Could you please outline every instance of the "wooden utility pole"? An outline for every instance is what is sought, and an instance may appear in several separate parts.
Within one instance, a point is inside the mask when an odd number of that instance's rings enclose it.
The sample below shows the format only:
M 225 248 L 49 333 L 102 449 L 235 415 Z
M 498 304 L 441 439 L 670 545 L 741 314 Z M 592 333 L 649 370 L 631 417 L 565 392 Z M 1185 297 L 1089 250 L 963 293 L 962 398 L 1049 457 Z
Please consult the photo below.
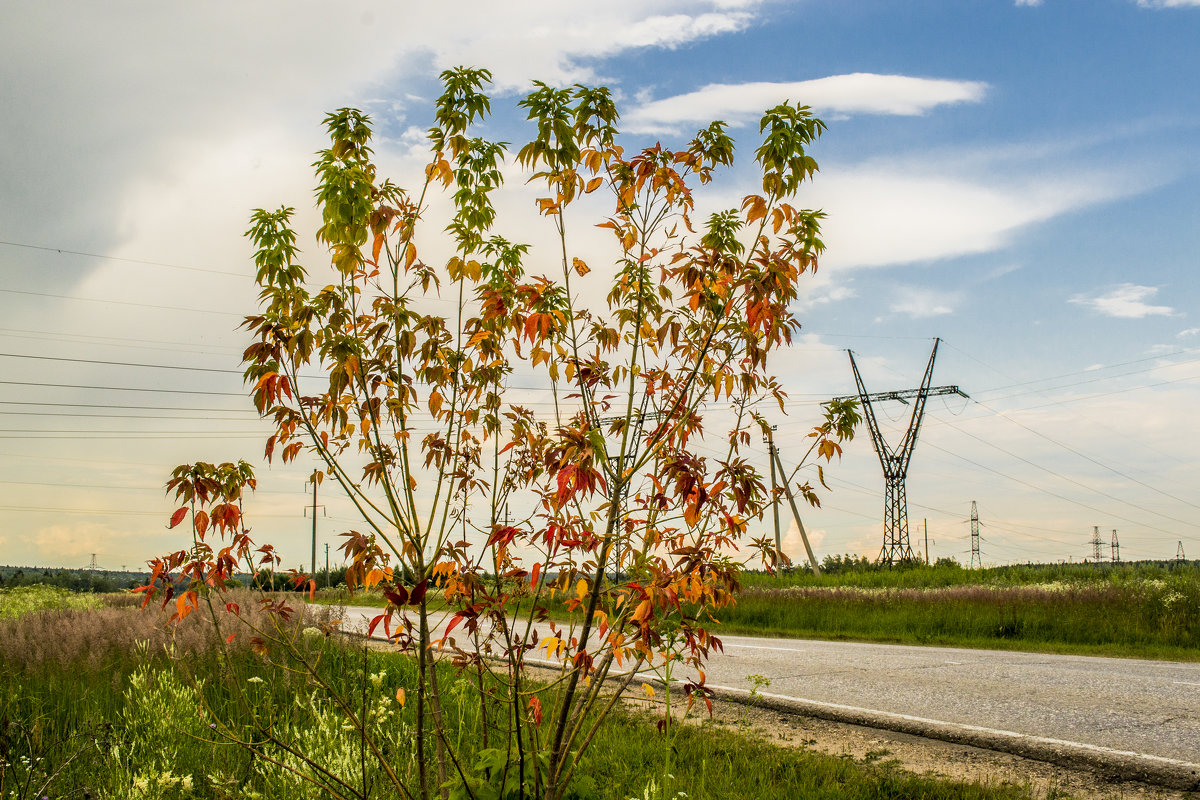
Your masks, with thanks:
M 804 526 L 798 511 L 790 485 L 790 480 L 784 477 L 784 488 L 795 521 L 797 525 L 811 566 L 815 575 L 821 575 L 820 568 L 812 549 Z M 773 462 L 781 476 L 787 476 L 787 472 L 783 467 L 776 449 L 772 447 Z
M 314 475 L 312 480 L 313 492 L 312 517 L 311 567 L 311 574 L 315 575 L 316 571 L 317 541 L 317 521 L 316 517 L 317 507 L 317 482 Z
M 781 532 L 780 517 L 777 493 L 776 450 L 774 445 L 772 432 L 776 426 L 770 426 L 765 433 L 765 439 L 768 446 L 771 486 L 772 508 L 776 549 L 777 555 L 781 554 Z
M 924 522 L 925 555 L 927 567 L 930 565 L 928 531 L 927 519 L 925 517 Z

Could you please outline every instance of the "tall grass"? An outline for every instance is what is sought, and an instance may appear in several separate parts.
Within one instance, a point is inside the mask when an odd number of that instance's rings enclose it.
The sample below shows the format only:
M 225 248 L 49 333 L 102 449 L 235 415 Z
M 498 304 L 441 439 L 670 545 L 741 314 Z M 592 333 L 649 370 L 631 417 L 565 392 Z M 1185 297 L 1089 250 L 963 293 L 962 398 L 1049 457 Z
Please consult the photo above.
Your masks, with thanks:
M 361 739 L 303 675 L 283 669 L 243 646 L 226 659 L 207 634 L 195 633 L 197 649 L 185 657 L 161 645 L 126 643 L 148 630 L 135 609 L 26 613 L 3 630 L 0 653 L 0 798 L 102 797 L 120 800 L 181 800 L 185 798 L 255 798 L 273 800 L 324 796 L 286 767 L 300 765 L 299 752 L 347 781 L 343 796 L 394 797 L 379 768 L 360 756 Z M 859 764 L 812 753 L 777 749 L 760 740 L 702 726 L 675 726 L 660 733 L 653 719 L 633 712 L 618 714 L 581 762 L 573 798 L 674 798 L 682 791 L 690 798 L 1023 798 L 1029 794 L 1015 787 L 994 788 L 919 778 L 893 768 Z M 320 674 L 350 696 L 360 698 L 371 725 L 378 727 L 394 769 L 405 774 L 415 768 L 411 732 L 415 707 L 400 702 L 396 690 L 415 685 L 415 669 L 410 659 L 399 654 L 368 652 L 308 628 L 297 634 L 322 665 Z M 447 666 L 444 670 L 447 733 L 464 744 L 468 770 L 480 755 L 485 731 L 474 696 Z M 72 627 L 93 629 L 90 645 L 109 654 L 102 660 L 91 659 L 80 649 L 63 658 L 32 656 L 23 650 L 42 633 Z M 282 745 L 264 747 L 259 757 L 228 741 L 258 729 L 268 729 Z
M 814 576 L 807 574 L 772 579 L 750 575 L 736 605 L 721 615 L 725 631 L 804 637 L 996 647 L 1187 659 L 1200 659 L 1200 571 L 1192 565 L 1175 566 L 1135 565 L 1100 568 L 1063 565 L 971 571 L 943 567 Z

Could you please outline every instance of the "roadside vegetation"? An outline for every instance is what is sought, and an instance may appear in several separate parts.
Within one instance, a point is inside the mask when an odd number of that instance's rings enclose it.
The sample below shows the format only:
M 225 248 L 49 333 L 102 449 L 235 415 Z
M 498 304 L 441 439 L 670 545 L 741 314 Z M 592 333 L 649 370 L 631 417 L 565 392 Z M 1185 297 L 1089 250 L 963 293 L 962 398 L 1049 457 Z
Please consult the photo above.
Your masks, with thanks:
M 1190 562 L 1146 562 L 1127 564 L 1080 564 L 1022 565 L 970 570 L 948 560 L 932 566 L 917 564 L 885 569 L 853 557 L 827 557 L 822 576 L 799 570 L 774 576 L 758 573 L 742 574 L 743 590 L 736 605 L 723 611 L 721 630 L 731 633 L 1060 652 L 1200 661 L 1200 566 Z
M 760 572 L 742 572 L 737 602 L 718 613 L 714 633 L 1000 649 L 1191 661 L 1200 659 L 1200 565 L 1193 562 L 1143 562 L 1114 565 L 1067 564 L 1021 565 L 970 570 L 948 559 L 936 565 L 910 564 L 888 569 L 852 556 L 826 557 L 820 577 L 804 569 L 773 575 Z M 334 589 L 317 592 L 316 602 L 383 607 L 387 603 L 380 592 Z M 554 619 L 570 620 L 574 614 L 561 602 L 550 601 L 547 608 Z
M 356 709 L 390 749 L 392 768 L 410 773 L 416 769 L 411 733 L 416 717 L 411 695 L 418 679 L 415 661 L 400 654 L 364 650 L 353 640 L 323 632 L 329 614 L 304 615 L 298 605 L 290 632 L 319 667 L 311 676 L 294 671 L 294 664 L 258 654 L 248 638 L 240 635 L 226 646 L 198 613 L 183 626 L 166 625 L 166 614 L 152 606 L 144 611 L 128 605 L 84 609 L 34 610 L 32 605 L 0 622 L 0 798 L 87 797 L 147 800 L 250 798 L 267 800 L 315 797 L 378 798 L 395 796 L 378 760 L 362 757 L 363 739 L 332 701 L 315 699 L 315 679 L 333 681 L 344 696 L 358 698 Z M 1029 797 L 1025 788 L 940 781 L 918 777 L 887 764 L 861 762 L 776 747 L 754 736 L 701 725 L 657 726 L 662 717 L 619 707 L 584 757 L 570 797 L 599 799 L 698 798 L 975 798 L 985 800 Z M 469 766 L 487 764 L 489 737 L 498 735 L 495 720 L 484 720 L 467 674 L 441 667 L 448 734 Z M 337 795 L 323 795 L 294 771 L 300 755 L 337 770 L 345 781 Z M 80 631 L 81 641 L 69 635 L 52 647 L 46 631 Z M 248 602 L 243 611 L 256 624 L 272 624 Z M 475 785 L 474 797 L 496 797 L 484 783 Z M 462 788 L 451 797 L 470 797 Z M 233 740 L 257 743 L 249 749 Z

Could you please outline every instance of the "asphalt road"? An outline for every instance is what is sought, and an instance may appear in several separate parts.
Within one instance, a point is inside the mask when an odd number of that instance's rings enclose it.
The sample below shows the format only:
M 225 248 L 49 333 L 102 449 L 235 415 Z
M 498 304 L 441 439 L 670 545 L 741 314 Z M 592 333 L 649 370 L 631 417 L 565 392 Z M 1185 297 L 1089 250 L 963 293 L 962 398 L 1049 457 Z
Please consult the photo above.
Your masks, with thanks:
M 949 648 L 728 636 L 721 637 L 726 652 L 714 654 L 706 666 L 708 686 L 755 690 L 751 675 L 764 676 L 770 684 L 757 687 L 761 694 L 923 718 L 1166 758 L 1200 764 L 1200 664 Z M 347 623 L 378 615 L 378 609 L 350 608 Z

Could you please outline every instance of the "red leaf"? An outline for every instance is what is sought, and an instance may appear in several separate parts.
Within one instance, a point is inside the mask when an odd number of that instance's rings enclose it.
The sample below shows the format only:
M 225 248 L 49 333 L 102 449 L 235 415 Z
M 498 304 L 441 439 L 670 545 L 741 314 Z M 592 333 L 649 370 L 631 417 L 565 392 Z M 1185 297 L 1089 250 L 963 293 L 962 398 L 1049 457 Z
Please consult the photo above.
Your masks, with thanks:
M 228 644 L 232 642 L 235 638 L 236 637 L 236 633 L 231 633 L 226 639 L 226 644 Z
M 463 621 L 466 617 L 462 612 L 456 614 L 451 620 L 442 638 L 443 643 L 448 639 L 450 634 L 455 627 Z
M 170 520 L 169 528 L 173 528 L 180 524 L 185 517 L 187 512 L 187 507 L 182 507 L 175 511 Z
M 428 584 L 428 580 L 424 580 L 415 586 L 410 594 L 409 601 L 410 605 L 419 605 L 425 596 Z
M 543 718 L 543 713 L 540 699 L 535 696 L 530 698 L 528 705 L 529 710 L 535 724 L 540 725 Z
M 536 588 L 538 583 L 538 579 L 540 574 L 541 563 L 535 563 L 532 569 L 530 581 L 532 586 Z

